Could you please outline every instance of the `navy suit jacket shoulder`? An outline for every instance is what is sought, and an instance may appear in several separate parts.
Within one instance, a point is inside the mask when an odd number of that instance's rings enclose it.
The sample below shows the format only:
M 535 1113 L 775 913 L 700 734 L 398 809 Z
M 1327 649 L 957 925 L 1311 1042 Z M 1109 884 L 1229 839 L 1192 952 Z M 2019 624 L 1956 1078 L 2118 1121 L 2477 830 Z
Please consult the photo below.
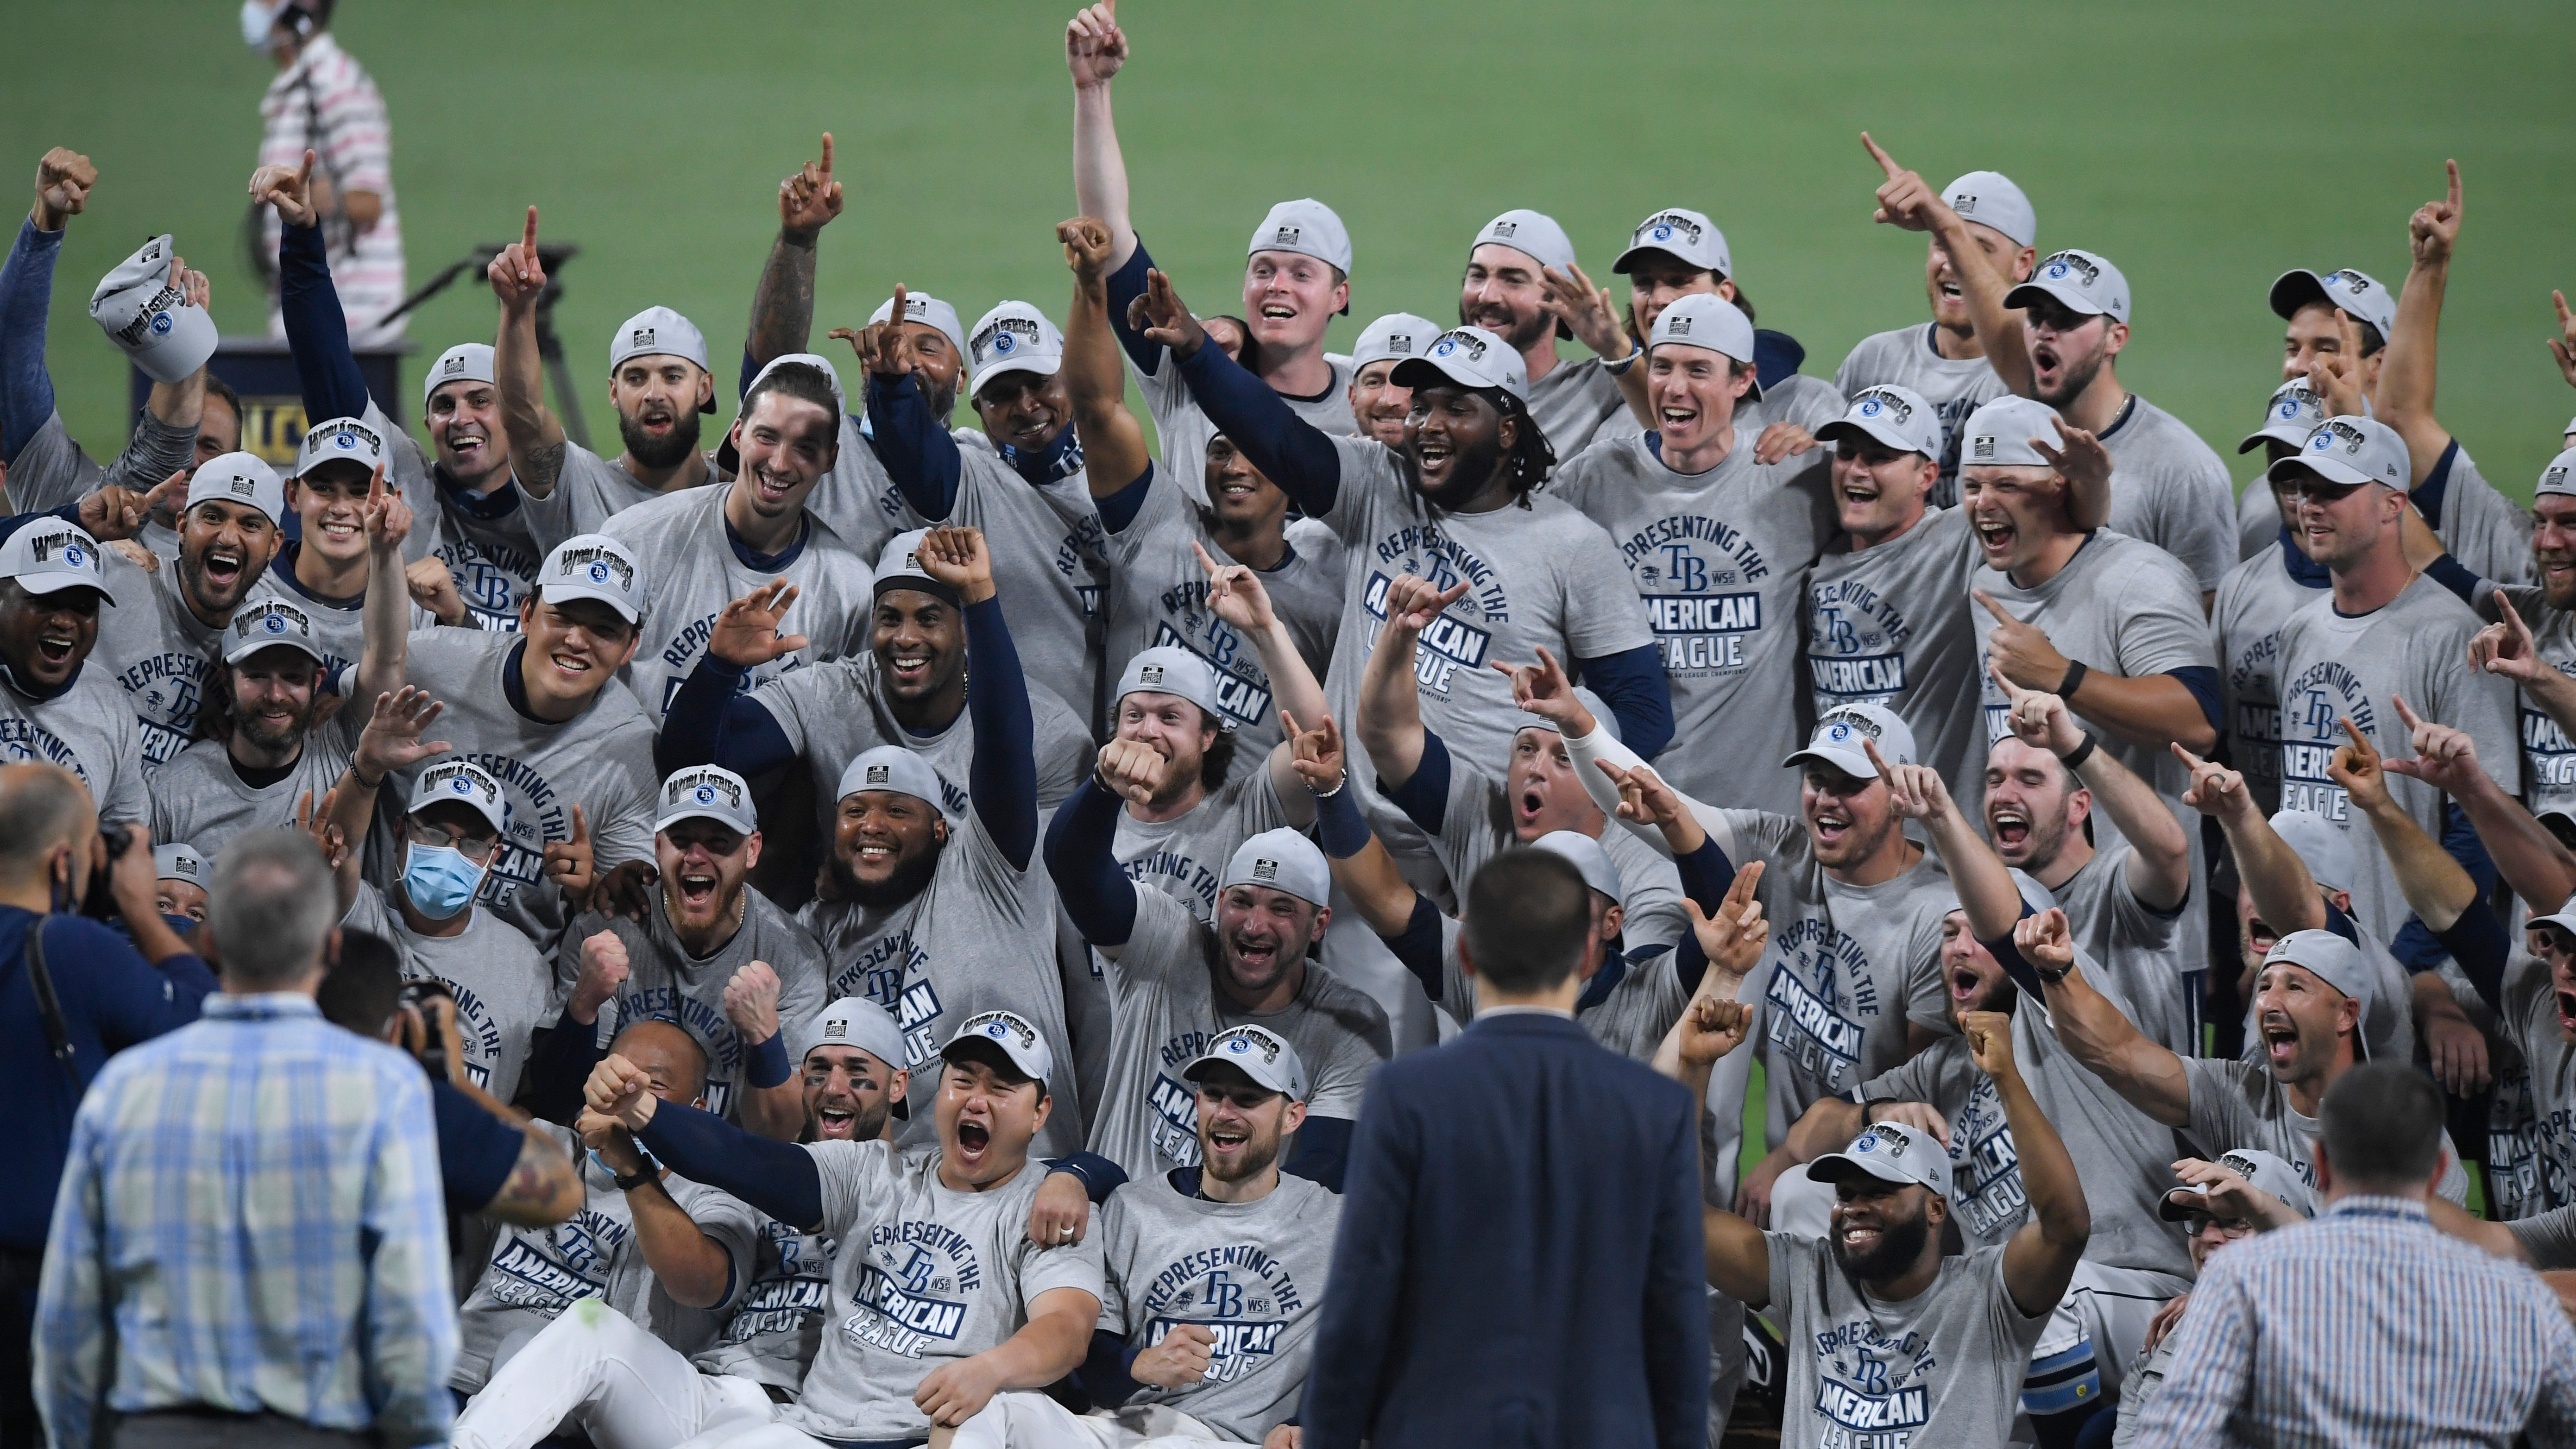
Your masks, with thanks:
M 1410 1449 L 1414 1446 L 1654 1446 L 1705 1449 L 1709 1355 L 1695 1104 L 1685 1088 L 1599 1046 L 1569 1019 L 1519 1013 L 1482 1018 L 1448 1045 L 1395 1058 L 1373 1075 L 1350 1150 L 1343 1207 L 1301 1422 L 1309 1449 Z

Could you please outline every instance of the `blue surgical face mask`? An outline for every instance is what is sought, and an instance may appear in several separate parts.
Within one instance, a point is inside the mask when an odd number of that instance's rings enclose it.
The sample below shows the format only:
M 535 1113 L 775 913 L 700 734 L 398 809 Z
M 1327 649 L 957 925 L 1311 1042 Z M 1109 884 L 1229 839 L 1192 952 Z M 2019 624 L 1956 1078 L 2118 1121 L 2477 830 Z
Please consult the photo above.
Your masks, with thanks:
M 408 856 L 402 879 L 404 893 L 414 908 L 434 921 L 450 920 L 471 904 L 487 869 L 470 861 L 457 848 L 441 846 L 425 846 L 413 841 L 408 847 Z

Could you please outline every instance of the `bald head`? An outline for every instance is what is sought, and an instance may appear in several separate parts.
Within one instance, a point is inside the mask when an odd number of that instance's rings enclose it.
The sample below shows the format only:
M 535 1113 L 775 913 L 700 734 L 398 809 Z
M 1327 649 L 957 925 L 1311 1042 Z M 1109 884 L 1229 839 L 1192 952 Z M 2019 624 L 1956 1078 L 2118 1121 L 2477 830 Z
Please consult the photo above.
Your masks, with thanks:
M 623 1028 L 611 1043 L 611 1052 L 626 1059 L 651 1079 L 655 1096 L 666 1102 L 693 1105 L 703 1094 L 708 1060 L 701 1045 L 686 1030 L 668 1021 L 644 1020 Z
M 74 774 L 60 767 L 36 762 L 0 766 L 0 880 L 15 884 L 43 877 L 54 851 L 65 845 L 82 846 L 96 831 L 95 813 L 88 790 Z M 86 880 L 86 867 L 75 874 Z

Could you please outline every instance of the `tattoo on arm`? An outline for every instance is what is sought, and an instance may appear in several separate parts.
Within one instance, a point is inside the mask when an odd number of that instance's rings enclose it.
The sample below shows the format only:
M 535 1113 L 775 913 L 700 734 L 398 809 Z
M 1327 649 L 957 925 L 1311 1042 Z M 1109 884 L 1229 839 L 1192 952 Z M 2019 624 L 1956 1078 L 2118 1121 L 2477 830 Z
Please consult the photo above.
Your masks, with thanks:
M 559 1220 L 563 1214 L 555 1211 L 569 1186 L 577 1196 L 578 1187 L 570 1160 L 561 1147 L 533 1126 L 525 1130 L 521 1149 L 501 1191 L 483 1208 L 486 1215 L 523 1226 L 545 1226 Z
M 758 282 L 749 325 L 747 347 L 756 365 L 764 366 L 777 357 L 807 350 L 814 310 L 817 249 L 811 240 L 800 244 L 782 234 L 776 241 Z
M 568 453 L 568 443 L 560 442 L 533 447 L 526 451 L 524 473 L 517 479 L 523 490 L 538 496 L 550 494 L 559 481 Z

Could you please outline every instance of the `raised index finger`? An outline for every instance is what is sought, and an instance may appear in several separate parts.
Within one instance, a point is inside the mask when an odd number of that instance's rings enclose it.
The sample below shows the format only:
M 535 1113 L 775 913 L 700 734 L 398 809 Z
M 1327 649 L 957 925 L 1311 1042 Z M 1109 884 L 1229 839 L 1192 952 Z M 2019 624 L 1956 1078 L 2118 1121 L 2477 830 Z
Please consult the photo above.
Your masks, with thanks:
M 533 262 L 536 255 L 538 243 L 538 208 L 532 204 L 528 209 L 525 223 L 523 243 L 528 261 Z
M 2368 739 L 2359 729 L 2354 721 L 2349 715 L 2340 717 L 2340 723 L 2350 739 L 2357 754 L 2367 757 L 2375 753 L 2373 747 Z
M 820 169 L 823 176 L 828 179 L 833 172 L 834 142 L 831 132 L 824 132 L 821 137 L 821 154 Z
M 1889 179 L 1893 180 L 1901 174 L 1902 169 L 1887 152 L 1874 141 L 1865 129 L 1861 134 L 1861 138 L 1870 155 L 1881 165 Z
M 2410 732 L 2420 727 L 2422 722 L 2401 695 L 2392 694 L 2392 704 L 2401 721 Z
M 2459 169 L 2455 159 L 2446 159 L 2446 169 L 2448 181 L 2447 204 L 2450 213 L 2454 218 L 2458 215 L 2462 201 L 2462 195 Z
M 1972 597 L 1992 614 L 2000 624 L 2011 625 L 2020 622 L 1987 593 L 1982 590 L 1972 590 Z

